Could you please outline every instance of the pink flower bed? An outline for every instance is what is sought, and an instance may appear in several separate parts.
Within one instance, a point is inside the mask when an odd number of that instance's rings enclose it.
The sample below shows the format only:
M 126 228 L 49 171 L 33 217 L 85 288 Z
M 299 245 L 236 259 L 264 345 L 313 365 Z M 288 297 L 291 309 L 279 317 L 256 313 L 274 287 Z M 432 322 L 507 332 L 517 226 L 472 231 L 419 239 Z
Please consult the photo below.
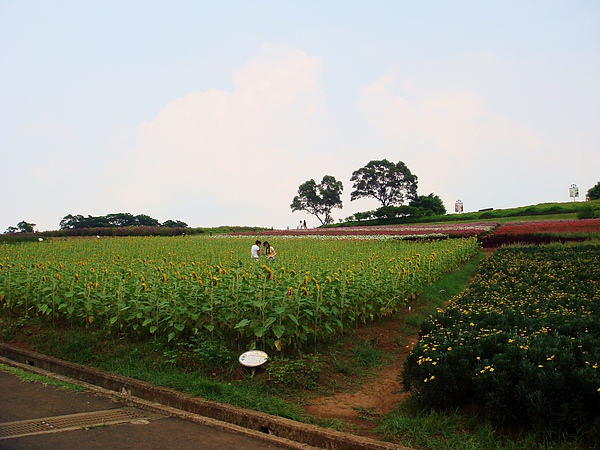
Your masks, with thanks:
M 448 224 L 412 225 L 395 225 L 373 226 L 336 227 L 330 228 L 298 229 L 261 231 L 260 235 L 284 235 L 299 236 L 308 235 L 331 236 L 358 235 L 395 235 L 399 236 L 408 235 L 427 235 L 438 234 L 458 236 L 473 236 L 488 232 L 496 228 L 499 224 L 495 222 L 486 222 L 482 223 Z M 258 233 L 238 233 L 241 234 L 248 234 L 252 235 Z
M 545 233 L 561 234 L 564 233 L 600 233 L 600 219 L 586 219 L 582 220 L 567 220 L 545 221 L 515 222 L 508 222 L 498 228 L 495 233 L 497 235 L 527 235 Z

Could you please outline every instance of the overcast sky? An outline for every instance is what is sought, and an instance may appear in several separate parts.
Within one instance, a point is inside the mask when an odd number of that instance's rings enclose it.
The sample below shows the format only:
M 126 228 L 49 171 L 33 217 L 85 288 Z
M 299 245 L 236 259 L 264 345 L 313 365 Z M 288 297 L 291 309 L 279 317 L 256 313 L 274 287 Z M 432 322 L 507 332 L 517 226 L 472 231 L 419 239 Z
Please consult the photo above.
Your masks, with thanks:
M 0 199 L 0 232 L 22 220 L 37 224 L 37 230 L 56 230 L 65 215 L 146 214 L 161 221 L 181 220 L 193 227 L 240 225 L 291 228 L 305 218 L 310 228 L 319 224 L 316 218 L 289 208 L 301 183 L 330 174 L 343 183 L 343 208 L 332 211 L 336 220 L 379 206 L 369 198 L 350 201 L 352 172 L 375 160 L 403 161 L 418 178 L 419 195 L 438 194 L 450 212 L 459 198 L 467 211 L 569 201 L 569 186 L 578 185 L 583 196 L 600 178 L 600 1 L 351 1 L 82 1 L 0 0 Z

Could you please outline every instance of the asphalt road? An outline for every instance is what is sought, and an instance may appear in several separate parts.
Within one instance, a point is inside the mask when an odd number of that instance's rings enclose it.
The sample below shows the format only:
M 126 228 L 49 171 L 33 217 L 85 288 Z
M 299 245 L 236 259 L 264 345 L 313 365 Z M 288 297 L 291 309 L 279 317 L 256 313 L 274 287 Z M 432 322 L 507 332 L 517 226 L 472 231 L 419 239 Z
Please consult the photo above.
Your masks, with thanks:
M 142 410 L 89 392 L 77 393 L 36 382 L 25 382 L 13 375 L 0 370 L 0 449 L 18 449 L 37 450 L 62 449 L 97 450 L 170 449 L 185 450 L 192 449 L 213 450 L 287 449 L 292 448 L 251 436 Z M 116 422 L 108 426 L 102 423 Z

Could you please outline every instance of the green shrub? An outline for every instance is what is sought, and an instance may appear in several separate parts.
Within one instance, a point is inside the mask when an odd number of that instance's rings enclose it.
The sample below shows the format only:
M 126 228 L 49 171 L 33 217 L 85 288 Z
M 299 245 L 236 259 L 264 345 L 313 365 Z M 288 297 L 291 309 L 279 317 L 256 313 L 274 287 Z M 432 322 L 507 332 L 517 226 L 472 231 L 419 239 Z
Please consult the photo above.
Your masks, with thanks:
M 382 357 L 383 359 L 383 352 L 373 347 L 373 343 L 367 340 L 363 340 L 358 343 L 355 348 L 353 354 L 353 359 L 356 365 L 363 368 L 372 368 L 380 366 L 383 364 Z
M 577 214 L 577 218 L 580 219 L 588 219 L 595 218 L 596 216 L 595 211 L 591 205 L 584 205 L 578 210 Z
M 266 368 L 270 382 L 279 387 L 297 390 L 310 389 L 316 389 L 321 371 L 321 364 L 317 355 L 301 355 L 297 358 L 275 357 L 269 361 Z
M 175 348 L 163 350 L 164 362 L 187 371 L 195 371 L 207 375 L 224 372 L 230 372 L 233 368 L 237 366 L 237 359 L 236 354 L 224 346 L 222 342 L 207 340 L 198 337 L 194 337 L 187 341 L 183 341 L 175 343 Z

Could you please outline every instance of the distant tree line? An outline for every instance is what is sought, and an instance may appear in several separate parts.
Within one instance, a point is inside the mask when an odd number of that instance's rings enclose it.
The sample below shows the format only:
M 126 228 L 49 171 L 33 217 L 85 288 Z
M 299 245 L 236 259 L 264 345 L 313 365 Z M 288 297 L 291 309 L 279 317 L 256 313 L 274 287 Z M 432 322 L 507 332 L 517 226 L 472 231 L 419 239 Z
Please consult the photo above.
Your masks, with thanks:
M 16 227 L 10 226 L 9 226 L 5 232 L 5 234 L 26 233 L 32 233 L 36 224 L 32 223 L 29 223 L 25 221 L 22 221 L 18 223 Z
M 135 215 L 128 213 L 112 213 L 104 216 L 67 215 L 59 222 L 60 229 L 56 231 L 50 231 L 38 233 L 33 230 L 36 224 L 23 221 L 19 222 L 16 227 L 10 225 L 3 234 L 8 235 L 16 235 L 23 236 L 31 234 L 50 236 L 85 236 L 90 235 L 115 236 L 138 235 L 170 235 L 202 233 L 202 229 L 190 229 L 187 223 L 177 220 L 168 220 L 162 223 L 146 214 Z
M 357 212 L 344 220 L 347 222 L 358 222 L 366 220 L 379 219 L 390 219 L 404 217 L 409 217 L 417 219 L 429 216 L 438 216 L 446 214 L 446 210 L 440 197 L 431 192 L 429 195 L 418 195 L 407 205 L 396 206 L 394 205 L 383 206 L 375 210 L 369 211 Z
M 128 213 L 112 213 L 104 216 L 93 216 L 89 215 L 85 217 L 82 215 L 67 215 L 61 220 L 59 225 L 61 230 L 68 230 L 94 228 L 143 227 L 188 228 L 187 223 L 176 220 L 167 220 L 161 224 L 159 221 L 145 214 L 135 215 Z

